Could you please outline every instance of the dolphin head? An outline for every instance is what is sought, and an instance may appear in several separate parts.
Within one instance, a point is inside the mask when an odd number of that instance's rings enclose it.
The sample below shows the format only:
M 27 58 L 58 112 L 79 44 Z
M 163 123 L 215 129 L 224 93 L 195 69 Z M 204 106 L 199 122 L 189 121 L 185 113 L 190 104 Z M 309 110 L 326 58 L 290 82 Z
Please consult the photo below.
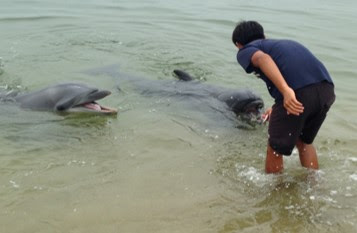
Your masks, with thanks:
M 86 112 L 106 114 L 116 114 L 117 110 L 113 108 L 108 107 L 101 105 L 96 101 L 102 99 L 111 94 L 111 92 L 107 90 L 102 90 L 81 84 L 64 84 L 61 86 L 57 86 L 58 89 L 64 89 L 62 98 L 58 101 L 54 107 L 55 111 L 76 112 Z
M 34 92 L 18 96 L 15 100 L 19 103 L 21 107 L 29 109 L 38 110 L 43 110 L 61 112 L 86 112 L 106 114 L 117 114 L 117 110 L 112 108 L 103 106 L 97 103 L 98 100 L 102 99 L 111 94 L 111 92 L 106 90 L 100 90 L 83 84 L 65 83 L 48 87 L 44 89 Z
M 264 102 L 261 97 L 257 96 L 256 94 L 249 90 L 240 90 L 238 91 L 234 91 L 222 94 L 217 97 L 222 101 L 224 101 L 227 105 L 236 115 L 240 117 L 244 120 L 252 122 L 253 121 L 257 121 L 259 120 L 263 110 L 264 106 Z

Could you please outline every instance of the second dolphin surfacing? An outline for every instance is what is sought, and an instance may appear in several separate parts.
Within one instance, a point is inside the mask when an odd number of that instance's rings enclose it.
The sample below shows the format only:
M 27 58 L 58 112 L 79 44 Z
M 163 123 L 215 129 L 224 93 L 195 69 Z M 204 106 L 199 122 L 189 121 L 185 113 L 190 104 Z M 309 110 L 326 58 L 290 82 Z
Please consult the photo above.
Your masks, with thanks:
M 248 115 L 244 117 L 249 117 L 250 114 L 251 117 L 260 115 L 262 110 L 264 106 L 264 102 L 261 98 L 251 91 L 247 89 L 238 90 L 222 89 L 216 88 L 211 94 L 221 101 L 225 103 L 228 107 L 232 111 L 237 115 Z M 195 80 L 189 74 L 181 70 L 174 70 L 174 74 L 182 81 L 189 82 Z

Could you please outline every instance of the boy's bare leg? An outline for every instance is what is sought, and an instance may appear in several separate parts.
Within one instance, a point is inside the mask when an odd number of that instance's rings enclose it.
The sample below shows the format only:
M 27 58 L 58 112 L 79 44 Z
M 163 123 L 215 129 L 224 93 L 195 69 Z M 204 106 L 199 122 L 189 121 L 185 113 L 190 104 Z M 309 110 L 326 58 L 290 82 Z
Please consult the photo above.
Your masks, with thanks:
M 276 152 L 268 145 L 266 159 L 265 169 L 266 173 L 278 173 L 282 171 L 283 169 L 283 155 L 279 154 Z
M 296 142 L 296 147 L 298 148 L 301 165 L 306 168 L 319 169 L 318 161 L 317 156 L 316 150 L 313 144 L 306 144 L 299 139 L 297 143 Z

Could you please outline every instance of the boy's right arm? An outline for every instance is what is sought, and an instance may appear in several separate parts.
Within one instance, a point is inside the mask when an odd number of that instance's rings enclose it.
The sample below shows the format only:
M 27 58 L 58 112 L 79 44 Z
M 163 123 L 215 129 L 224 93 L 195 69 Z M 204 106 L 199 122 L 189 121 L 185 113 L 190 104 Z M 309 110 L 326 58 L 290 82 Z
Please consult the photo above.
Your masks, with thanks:
M 271 57 L 267 54 L 259 50 L 253 54 L 251 58 L 251 62 L 253 66 L 259 68 L 273 83 L 284 97 L 284 106 L 288 113 L 289 114 L 298 115 L 302 113 L 304 108 L 303 106 L 296 98 L 294 90 L 289 87 L 282 75 L 279 69 Z

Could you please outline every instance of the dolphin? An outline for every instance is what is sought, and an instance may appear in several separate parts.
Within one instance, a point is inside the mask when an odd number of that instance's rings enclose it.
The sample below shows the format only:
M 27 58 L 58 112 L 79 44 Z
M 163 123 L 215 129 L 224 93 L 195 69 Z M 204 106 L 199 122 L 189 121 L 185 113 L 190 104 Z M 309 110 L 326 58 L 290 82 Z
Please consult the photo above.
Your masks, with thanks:
M 15 101 L 21 108 L 35 110 L 43 111 L 66 112 L 84 112 L 106 114 L 117 114 L 117 110 L 113 108 L 103 106 L 97 103 L 96 101 L 105 97 L 111 94 L 111 92 L 106 90 L 100 90 L 83 84 L 73 83 L 64 83 L 55 85 L 33 92 L 20 94 L 8 93 L 6 97 L 1 98 L 6 101 Z
M 233 89 L 221 88 L 215 87 L 217 88 L 211 88 L 211 94 L 219 100 L 225 103 L 230 110 L 234 112 L 237 116 L 241 116 L 244 118 L 249 118 L 255 116 L 255 117 L 260 116 L 262 111 L 264 107 L 264 102 L 261 97 L 257 95 L 250 90 L 246 89 L 238 90 Z M 177 76 L 179 80 L 187 82 L 191 82 L 195 79 L 186 72 L 181 70 L 176 70 L 173 71 L 176 76 Z

